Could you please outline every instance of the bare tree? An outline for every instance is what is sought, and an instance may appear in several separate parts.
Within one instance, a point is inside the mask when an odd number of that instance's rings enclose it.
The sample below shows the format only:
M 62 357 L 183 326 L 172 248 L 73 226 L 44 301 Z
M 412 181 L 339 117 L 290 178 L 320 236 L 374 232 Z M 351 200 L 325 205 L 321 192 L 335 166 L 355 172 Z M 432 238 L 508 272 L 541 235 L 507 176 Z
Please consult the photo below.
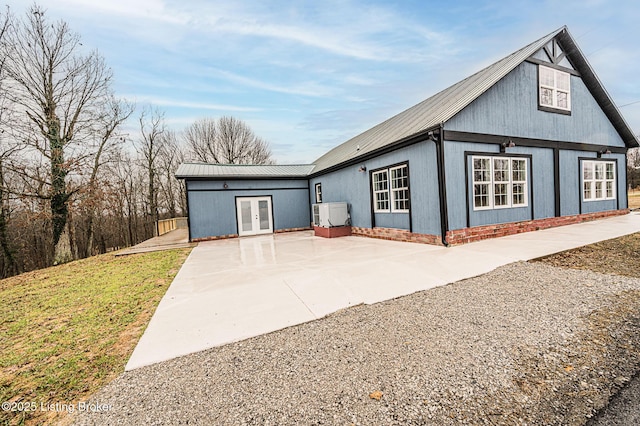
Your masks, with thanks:
M 158 183 L 157 178 L 158 158 L 163 149 L 163 145 L 165 141 L 164 135 L 166 131 L 164 119 L 164 114 L 158 110 L 151 111 L 149 108 L 144 108 L 140 116 L 139 120 L 141 136 L 137 144 L 137 150 L 142 159 L 144 169 L 147 175 L 147 215 L 149 219 L 148 226 L 155 224 L 159 220 L 158 199 Z
M 221 163 L 222 158 L 217 145 L 217 132 L 215 119 L 209 118 L 204 118 L 195 121 L 184 131 L 183 136 L 189 150 L 192 155 L 197 161 L 213 163 Z
M 174 131 L 166 131 L 162 137 L 163 139 L 162 149 L 158 160 L 158 168 L 161 175 L 159 180 L 160 188 L 163 197 L 163 204 L 168 217 L 176 217 L 180 205 L 182 205 L 181 198 L 182 192 L 180 189 L 180 183 L 175 177 L 175 173 L 178 167 L 184 160 L 184 153 L 182 148 Z
M 627 156 L 627 179 L 629 187 L 628 189 L 637 189 L 640 185 L 640 149 L 638 148 L 628 149 Z M 637 136 L 640 138 L 640 135 Z
M 102 167 L 105 163 L 109 148 L 116 145 L 116 143 L 124 141 L 124 136 L 117 132 L 118 128 L 130 117 L 134 110 L 135 106 L 131 103 L 111 97 L 107 103 L 103 106 L 103 111 L 97 123 L 96 134 L 96 147 L 93 157 L 93 161 L 89 178 L 86 188 L 86 202 L 87 206 L 86 211 L 86 249 L 85 256 L 89 256 L 93 254 L 94 238 L 94 223 L 98 205 L 102 199 L 100 192 L 99 179 L 99 173 Z
M 35 127 L 36 137 L 29 139 L 29 144 L 49 162 L 49 176 L 46 196 L 49 201 L 52 227 L 52 250 L 56 261 L 68 260 L 70 256 L 70 241 L 65 232 L 68 216 L 68 204 L 73 191 L 68 188 L 67 177 L 75 159 L 67 157 L 71 152 L 82 151 L 82 143 L 91 131 L 97 108 L 109 93 L 112 74 L 101 56 L 95 51 L 85 55 L 80 54 L 80 40 L 78 35 L 70 30 L 66 23 L 61 21 L 53 23 L 46 19 L 45 10 L 35 5 L 28 10 L 26 17 L 11 28 L 2 44 L 6 57 L 5 68 L 11 83 L 14 102 L 23 110 L 30 124 Z
M 2 264 L 2 277 L 21 272 L 15 257 L 15 251 L 9 240 L 8 231 L 8 225 L 10 210 L 10 200 L 11 192 L 8 188 L 9 180 L 6 175 L 7 162 L 10 162 L 14 154 L 20 149 L 20 145 L 15 143 L 9 131 L 11 129 L 7 126 L 11 119 L 12 111 L 7 95 L 5 61 L 7 56 L 3 56 L 0 60 L 0 246 L 2 250 L 3 261 Z M 11 16 L 7 7 L 5 15 L 0 16 L 0 41 L 3 41 L 11 23 Z
M 185 130 L 184 137 L 191 154 L 199 161 L 211 163 L 226 164 L 271 164 L 271 153 L 268 142 L 257 136 L 244 121 L 231 117 L 224 116 L 218 119 L 206 118 L 198 120 Z

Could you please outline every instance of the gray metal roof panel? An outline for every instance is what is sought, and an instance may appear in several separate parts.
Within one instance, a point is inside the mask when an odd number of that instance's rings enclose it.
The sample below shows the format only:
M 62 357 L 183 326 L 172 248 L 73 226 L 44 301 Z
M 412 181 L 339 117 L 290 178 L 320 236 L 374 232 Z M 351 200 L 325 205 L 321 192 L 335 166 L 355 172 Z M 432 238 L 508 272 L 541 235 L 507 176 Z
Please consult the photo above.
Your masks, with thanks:
M 562 27 L 463 80 L 347 141 L 323 155 L 315 161 L 316 167 L 314 173 L 359 157 L 370 152 L 434 127 L 450 119 L 496 83 L 526 59 L 540 49 L 567 27 Z
M 315 165 L 237 165 L 197 163 L 183 163 L 178 168 L 175 174 L 177 178 L 181 179 L 188 178 L 213 178 L 254 177 L 258 178 L 269 177 L 281 177 L 286 178 L 301 177 L 305 177 L 313 171 Z

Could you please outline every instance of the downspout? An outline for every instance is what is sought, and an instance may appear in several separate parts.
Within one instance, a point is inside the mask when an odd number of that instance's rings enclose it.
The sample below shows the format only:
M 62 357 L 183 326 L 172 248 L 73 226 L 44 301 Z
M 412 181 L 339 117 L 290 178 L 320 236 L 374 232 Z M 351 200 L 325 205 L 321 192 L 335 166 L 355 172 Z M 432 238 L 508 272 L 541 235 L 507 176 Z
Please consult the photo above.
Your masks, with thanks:
M 184 181 L 185 188 L 185 192 L 187 216 L 188 239 L 189 242 L 192 242 L 192 235 L 190 219 L 190 215 L 189 196 L 188 179 L 185 178 Z
M 446 185 L 445 167 L 443 142 L 444 130 L 443 124 L 440 124 L 439 129 L 429 133 L 430 139 L 434 141 L 436 149 L 439 195 L 440 214 L 441 234 L 441 238 L 442 244 L 446 247 L 450 246 L 446 237 L 449 228 L 448 219 Z

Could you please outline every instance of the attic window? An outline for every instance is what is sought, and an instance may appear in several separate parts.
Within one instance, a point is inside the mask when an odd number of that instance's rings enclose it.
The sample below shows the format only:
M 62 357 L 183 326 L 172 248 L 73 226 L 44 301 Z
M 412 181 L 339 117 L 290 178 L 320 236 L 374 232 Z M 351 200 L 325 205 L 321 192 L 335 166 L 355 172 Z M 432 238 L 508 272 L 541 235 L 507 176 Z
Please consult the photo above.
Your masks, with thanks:
M 539 65 L 539 106 L 564 111 L 571 111 L 570 73 Z

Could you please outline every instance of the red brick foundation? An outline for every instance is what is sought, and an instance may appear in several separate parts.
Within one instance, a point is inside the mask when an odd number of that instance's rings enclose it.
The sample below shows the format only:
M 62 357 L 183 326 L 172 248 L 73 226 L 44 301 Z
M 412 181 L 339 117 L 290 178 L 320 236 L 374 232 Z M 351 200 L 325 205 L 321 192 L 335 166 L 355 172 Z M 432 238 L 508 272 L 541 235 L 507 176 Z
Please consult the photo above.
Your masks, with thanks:
M 334 238 L 339 237 L 348 236 L 352 235 L 352 228 L 349 226 L 344 226 L 327 228 L 314 226 L 314 232 L 315 236 L 327 238 Z
M 518 222 L 482 226 L 460 229 L 447 232 L 447 242 L 451 245 L 457 245 L 485 239 L 498 237 L 539 230 L 566 225 L 590 221 L 608 217 L 623 215 L 629 213 L 628 209 L 617 210 L 569 216 L 557 217 Z M 388 228 L 369 228 L 351 227 L 352 235 L 398 241 L 423 243 L 437 245 L 443 245 L 440 236 L 436 235 L 412 233 L 407 230 Z
M 191 242 L 198 242 L 211 241 L 224 239 L 237 238 L 239 234 L 227 234 L 229 235 L 215 236 L 205 237 L 201 238 L 197 238 L 191 239 Z
M 298 231 L 312 230 L 311 229 L 313 228 L 309 227 L 300 227 L 298 228 L 288 228 L 275 230 L 274 233 L 297 232 Z
M 389 240 L 411 242 L 423 243 L 437 245 L 442 245 L 441 238 L 437 235 L 413 233 L 406 230 L 391 228 L 371 228 L 351 227 L 351 231 L 352 235 Z
M 578 215 L 547 218 L 528 221 L 474 227 L 450 231 L 447 232 L 447 240 L 449 244 L 454 245 L 466 243 L 491 238 L 505 236 L 520 233 L 540 230 L 560 226 L 590 221 L 608 217 L 623 215 L 629 213 L 629 209 L 616 210 Z

